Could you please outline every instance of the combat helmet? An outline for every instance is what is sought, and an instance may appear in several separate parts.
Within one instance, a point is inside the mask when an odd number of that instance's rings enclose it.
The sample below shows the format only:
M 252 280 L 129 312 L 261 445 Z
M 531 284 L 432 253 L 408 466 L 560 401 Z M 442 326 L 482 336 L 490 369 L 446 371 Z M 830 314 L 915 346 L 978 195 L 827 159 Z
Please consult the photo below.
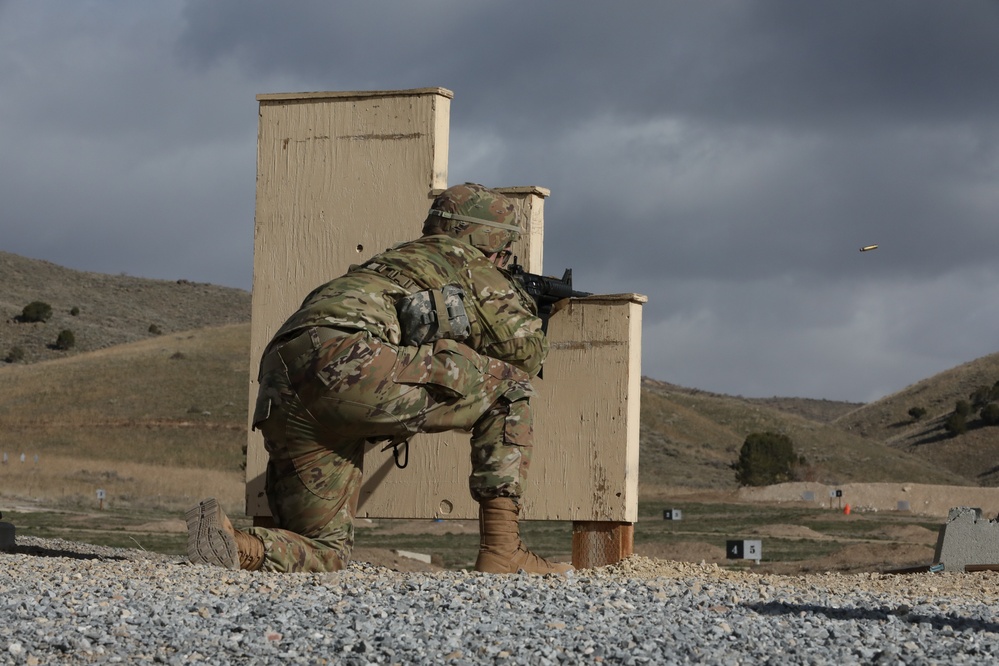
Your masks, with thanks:
M 463 239 L 486 254 L 501 252 L 520 237 L 521 232 L 516 209 L 512 200 L 505 196 L 476 183 L 466 183 L 446 189 L 434 199 L 423 229 L 423 235 L 440 234 Z

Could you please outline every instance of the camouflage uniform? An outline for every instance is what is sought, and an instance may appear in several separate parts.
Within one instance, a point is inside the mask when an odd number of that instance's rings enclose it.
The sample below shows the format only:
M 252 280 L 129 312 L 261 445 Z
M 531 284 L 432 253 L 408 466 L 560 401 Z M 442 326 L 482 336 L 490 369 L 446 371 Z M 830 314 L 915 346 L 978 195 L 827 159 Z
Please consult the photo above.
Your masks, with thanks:
M 520 496 L 531 453 L 532 422 L 530 377 L 538 372 L 549 349 L 530 297 L 474 246 L 446 235 L 430 235 L 392 248 L 313 291 L 277 333 L 262 356 L 254 426 L 263 433 L 269 457 L 266 481 L 269 504 L 279 529 L 251 528 L 247 531 L 264 542 L 264 571 L 326 571 L 336 569 L 349 559 L 366 441 L 402 441 L 419 432 L 470 431 L 472 470 L 468 485 L 475 500 Z M 403 346 L 396 301 L 417 291 L 456 283 L 463 290 L 470 331 L 462 343 L 446 338 L 417 346 Z

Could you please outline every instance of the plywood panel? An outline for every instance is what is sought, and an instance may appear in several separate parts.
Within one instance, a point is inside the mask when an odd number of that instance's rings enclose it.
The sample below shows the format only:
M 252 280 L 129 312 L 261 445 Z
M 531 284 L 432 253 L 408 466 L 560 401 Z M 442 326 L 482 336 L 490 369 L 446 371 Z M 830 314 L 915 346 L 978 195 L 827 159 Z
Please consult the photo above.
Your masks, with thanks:
M 641 315 L 642 295 L 626 294 L 573 299 L 550 319 L 548 334 L 552 349 L 543 371 L 544 379 L 535 380 L 535 448 L 523 504 L 525 519 L 637 522 Z M 365 459 L 366 480 L 361 492 L 358 515 L 370 517 L 429 518 L 477 518 L 477 506 L 470 498 L 466 483 L 470 470 L 468 436 L 440 444 L 413 439 L 407 469 L 395 469 L 392 452 L 371 449 Z
M 255 369 L 266 342 L 312 289 L 389 246 L 418 236 L 432 196 L 448 186 L 447 157 L 451 92 L 437 88 L 404 91 L 259 95 L 260 108 L 251 343 L 250 405 L 256 397 Z M 624 295 L 575 300 L 552 318 L 548 334 L 553 347 L 535 398 L 536 445 L 525 501 L 526 518 L 634 522 L 637 518 L 638 414 L 642 296 Z M 395 518 L 474 518 L 478 511 L 468 494 L 469 451 L 467 434 L 452 433 L 414 437 L 407 470 L 395 469 L 391 451 L 369 450 L 365 460 L 366 481 L 360 499 L 359 516 Z M 542 273 L 545 188 L 531 186 L 498 188 L 518 201 L 528 229 L 514 250 L 528 272 Z M 260 435 L 250 432 L 247 459 L 247 514 L 257 517 L 269 516 L 263 485 L 266 456 Z
M 361 93 L 323 93 L 260 96 L 251 337 L 251 368 L 257 368 L 262 350 L 275 331 L 314 287 L 345 272 L 347 268 L 398 242 L 419 236 L 433 190 L 446 189 L 450 91 L 432 88 L 408 91 Z M 250 515 L 268 515 L 262 480 L 267 458 L 259 435 L 250 432 L 247 462 L 247 510 Z M 254 375 L 248 388 L 251 406 L 258 390 Z

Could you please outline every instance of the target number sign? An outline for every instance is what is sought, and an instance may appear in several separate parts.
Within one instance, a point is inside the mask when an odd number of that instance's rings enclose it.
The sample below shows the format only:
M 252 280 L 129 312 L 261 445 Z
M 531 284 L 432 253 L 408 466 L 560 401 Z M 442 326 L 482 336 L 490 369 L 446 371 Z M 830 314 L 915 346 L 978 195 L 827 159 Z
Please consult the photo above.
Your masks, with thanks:
M 747 559 L 759 562 L 762 556 L 762 544 L 761 540 L 728 540 L 726 543 L 726 559 Z

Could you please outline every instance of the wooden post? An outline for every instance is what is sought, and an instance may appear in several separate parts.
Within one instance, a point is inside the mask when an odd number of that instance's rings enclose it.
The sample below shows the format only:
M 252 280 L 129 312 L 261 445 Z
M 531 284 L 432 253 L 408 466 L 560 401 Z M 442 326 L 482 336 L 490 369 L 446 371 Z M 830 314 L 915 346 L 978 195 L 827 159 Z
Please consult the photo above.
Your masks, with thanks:
M 573 526 L 572 553 L 572 564 L 577 569 L 592 568 L 614 564 L 633 554 L 634 538 L 634 527 L 633 523 L 598 521 L 574 521 Z

